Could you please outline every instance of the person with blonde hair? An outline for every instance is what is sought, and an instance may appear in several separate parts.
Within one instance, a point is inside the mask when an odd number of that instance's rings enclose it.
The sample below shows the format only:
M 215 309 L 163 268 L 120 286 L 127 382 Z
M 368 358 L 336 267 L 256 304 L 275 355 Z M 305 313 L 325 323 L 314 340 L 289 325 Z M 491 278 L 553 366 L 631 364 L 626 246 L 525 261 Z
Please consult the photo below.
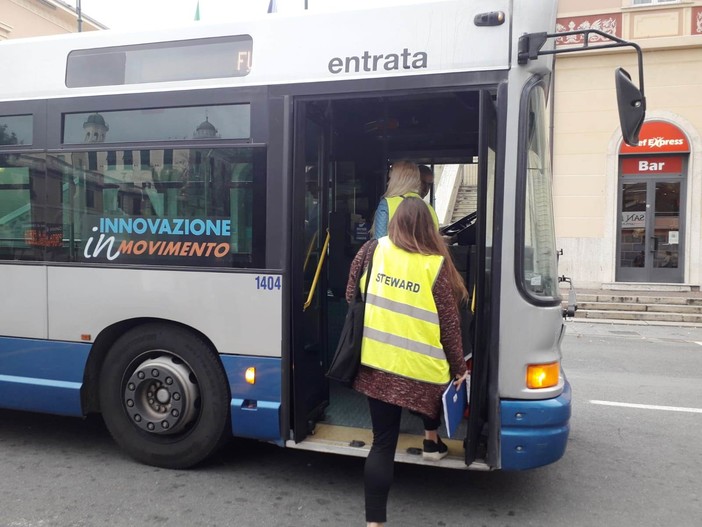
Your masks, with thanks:
M 423 189 L 419 166 L 412 162 L 407 160 L 393 162 L 389 175 L 388 187 L 383 195 L 376 211 L 372 229 L 374 238 L 379 239 L 387 234 L 388 225 L 403 197 L 411 196 L 420 198 L 425 197 L 419 194 Z M 429 209 L 437 231 L 439 226 L 438 218 L 431 205 L 424 203 Z
M 464 360 L 458 306 L 469 297 L 465 286 L 448 253 L 448 249 L 438 232 L 426 203 L 418 197 L 406 196 L 399 204 L 389 224 L 387 236 L 371 240 L 362 246 L 352 263 L 345 297 L 350 301 L 359 276 L 361 287 L 365 285 L 365 276 L 372 253 L 372 263 L 366 299 L 360 368 L 353 384 L 355 390 L 367 396 L 373 431 L 373 442 L 365 463 L 364 476 L 366 521 L 369 526 L 376 527 L 385 524 L 387 513 L 387 500 L 394 473 L 394 458 L 399 436 L 402 409 L 406 408 L 423 416 L 425 431 L 422 454 L 425 459 L 438 461 L 446 455 L 448 449 L 438 436 L 443 391 L 452 380 L 458 387 L 468 376 Z

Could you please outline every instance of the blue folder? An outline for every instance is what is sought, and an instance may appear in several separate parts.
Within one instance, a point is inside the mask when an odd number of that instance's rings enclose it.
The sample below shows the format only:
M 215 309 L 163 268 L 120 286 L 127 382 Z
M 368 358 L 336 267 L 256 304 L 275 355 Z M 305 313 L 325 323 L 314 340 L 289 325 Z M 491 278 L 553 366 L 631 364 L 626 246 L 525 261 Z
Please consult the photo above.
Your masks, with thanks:
M 444 418 L 448 437 L 453 438 L 463 418 L 465 410 L 467 406 L 468 398 L 468 388 L 470 377 L 461 384 L 460 388 L 456 388 L 453 381 L 449 383 L 449 385 L 445 391 L 442 398 L 444 414 Z

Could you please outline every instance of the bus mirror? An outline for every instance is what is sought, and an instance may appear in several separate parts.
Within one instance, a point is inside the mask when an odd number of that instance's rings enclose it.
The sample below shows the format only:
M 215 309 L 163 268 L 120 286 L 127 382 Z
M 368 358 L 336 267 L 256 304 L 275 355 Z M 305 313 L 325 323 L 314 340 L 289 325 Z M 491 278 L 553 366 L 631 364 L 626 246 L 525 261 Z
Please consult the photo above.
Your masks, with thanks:
M 628 145 L 636 146 L 639 141 L 639 133 L 645 118 L 645 98 L 639 88 L 634 85 L 628 72 L 622 68 L 618 68 L 615 72 L 615 77 L 617 100 L 620 124 L 624 140 Z

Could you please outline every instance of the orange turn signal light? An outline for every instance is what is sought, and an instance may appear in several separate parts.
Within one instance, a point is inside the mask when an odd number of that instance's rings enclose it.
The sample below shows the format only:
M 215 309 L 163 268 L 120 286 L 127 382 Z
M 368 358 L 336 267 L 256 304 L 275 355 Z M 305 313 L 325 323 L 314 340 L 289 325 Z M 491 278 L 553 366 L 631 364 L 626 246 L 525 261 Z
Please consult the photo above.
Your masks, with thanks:
M 246 369 L 245 374 L 245 379 L 247 383 L 251 384 L 255 384 L 256 380 L 256 371 L 255 367 L 250 367 Z
M 527 365 L 526 383 L 528 388 L 532 389 L 547 388 L 552 387 L 557 385 L 559 380 L 560 366 L 558 361 L 550 363 L 542 364 L 533 364 Z

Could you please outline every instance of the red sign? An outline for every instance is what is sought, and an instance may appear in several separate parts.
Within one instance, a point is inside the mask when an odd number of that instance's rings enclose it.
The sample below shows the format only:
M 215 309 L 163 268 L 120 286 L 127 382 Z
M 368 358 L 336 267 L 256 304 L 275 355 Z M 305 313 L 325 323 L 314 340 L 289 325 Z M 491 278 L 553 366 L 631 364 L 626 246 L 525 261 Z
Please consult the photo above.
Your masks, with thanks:
M 683 156 L 652 156 L 638 157 L 628 157 L 622 158 L 622 175 L 663 174 L 682 174 Z
M 643 124 L 639 137 L 639 145 L 635 147 L 630 146 L 623 142 L 620 148 L 620 154 L 637 153 L 649 153 L 690 152 L 689 142 L 683 131 L 671 123 L 663 121 L 648 121 Z

